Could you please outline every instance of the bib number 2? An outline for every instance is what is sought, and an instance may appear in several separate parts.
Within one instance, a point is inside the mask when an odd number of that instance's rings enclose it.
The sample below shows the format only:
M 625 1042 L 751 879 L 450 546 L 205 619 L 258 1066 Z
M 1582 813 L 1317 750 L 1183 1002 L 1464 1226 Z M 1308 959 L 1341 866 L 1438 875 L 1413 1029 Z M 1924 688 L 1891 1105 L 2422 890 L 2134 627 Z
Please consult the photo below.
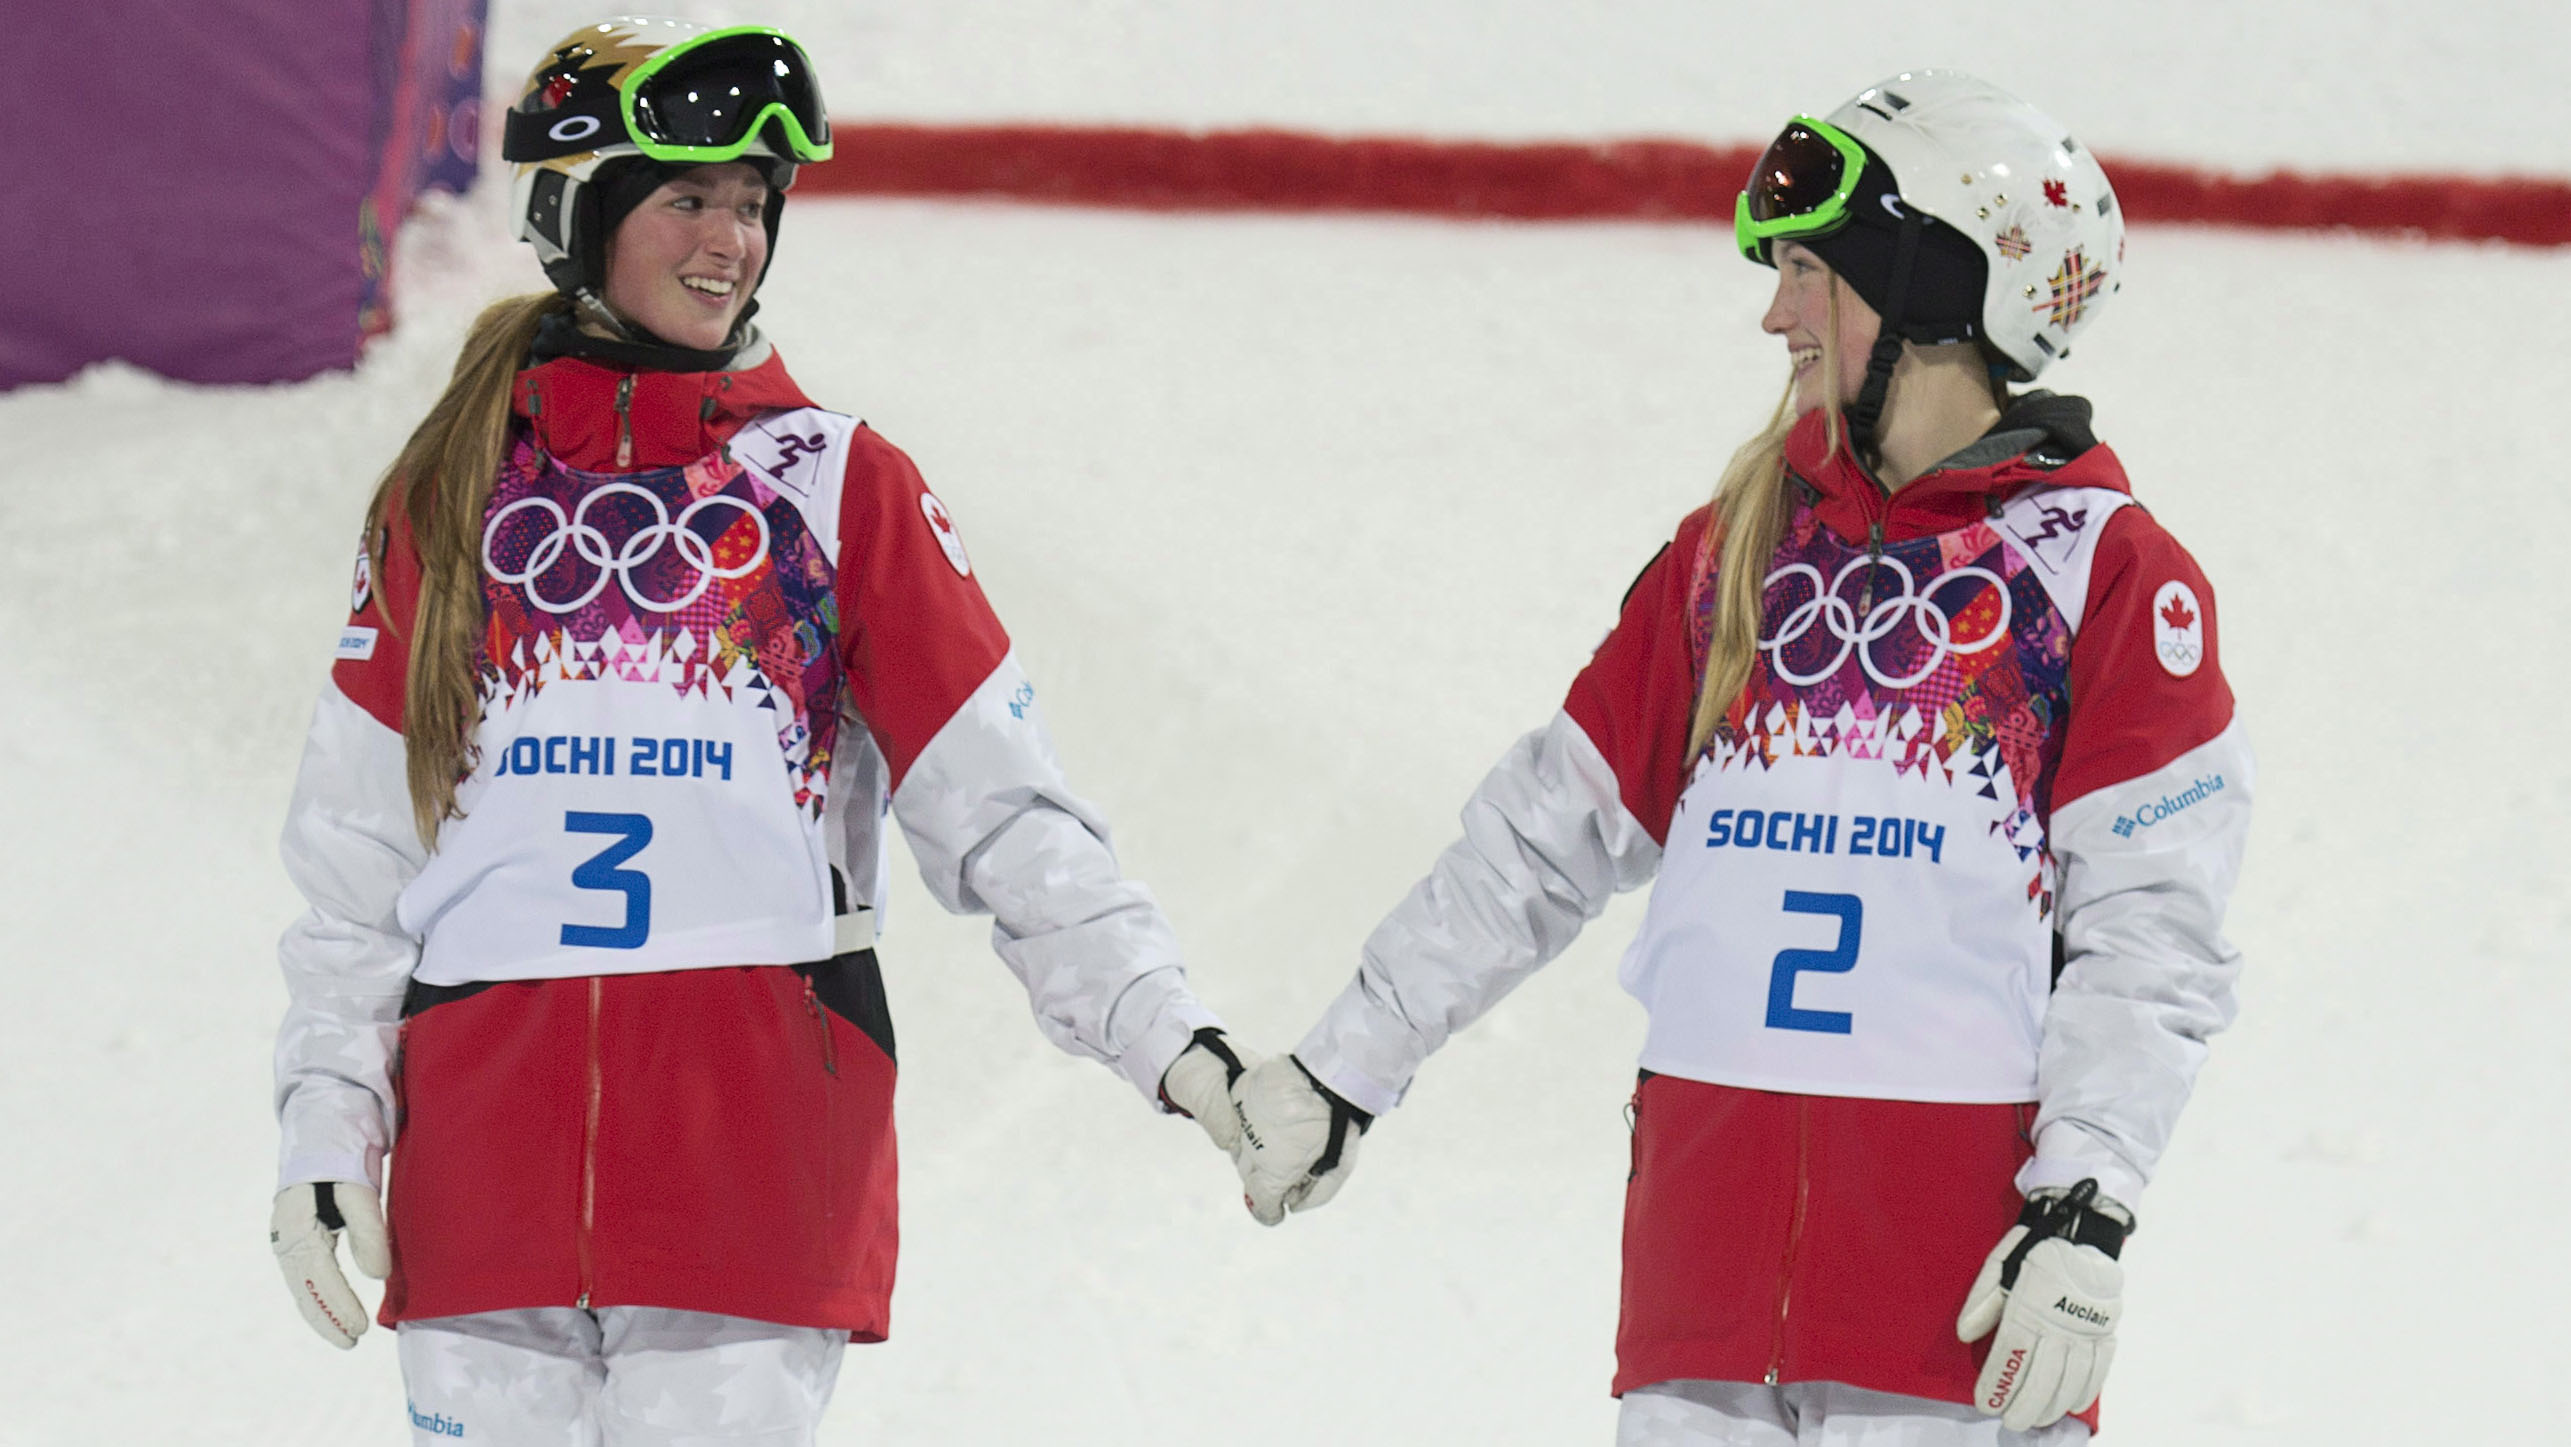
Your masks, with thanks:
M 1802 1009 L 1793 1003 L 1797 977 L 1800 973 L 1844 973 L 1854 969 L 1859 949 L 1863 917 L 1862 901 L 1855 895 L 1788 890 L 1784 895 L 1783 909 L 1790 914 L 1809 914 L 1835 918 L 1840 928 L 1836 945 L 1829 950 L 1786 949 L 1774 956 L 1765 1021 L 1767 1028 L 1838 1034 L 1851 1034 L 1853 1017 L 1849 1012 Z
M 646 815 L 572 811 L 567 813 L 565 827 L 568 833 L 618 836 L 616 841 L 574 868 L 570 882 L 577 889 L 621 894 L 624 898 L 624 918 L 621 926 L 611 927 L 566 923 L 561 926 L 560 943 L 565 946 L 631 950 L 642 946 L 650 936 L 651 881 L 644 872 L 620 867 L 650 843 L 654 828 Z

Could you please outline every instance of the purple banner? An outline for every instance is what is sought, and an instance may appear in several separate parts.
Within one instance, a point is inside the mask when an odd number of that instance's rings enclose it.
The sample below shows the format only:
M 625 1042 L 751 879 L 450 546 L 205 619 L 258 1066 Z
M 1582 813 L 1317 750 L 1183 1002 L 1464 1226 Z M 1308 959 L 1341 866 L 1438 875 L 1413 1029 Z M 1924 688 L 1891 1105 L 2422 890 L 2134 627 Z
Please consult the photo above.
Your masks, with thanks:
M 377 172 L 359 220 L 364 287 L 358 319 L 361 336 L 371 338 L 390 327 L 391 236 L 420 192 L 434 188 L 458 194 L 470 188 L 476 172 L 481 118 L 482 39 L 486 0 L 375 0 L 376 53 L 382 66 L 373 133 L 377 138 Z
M 400 218 L 421 186 L 469 181 L 476 134 L 482 0 L 378 0 L 377 7 L 310 4 L 299 0 L 195 0 L 177 5 L 41 5 L 35 0 L 0 0 L 24 22 L 0 26 L 0 128 L 15 154 L 63 166 L 73 204 L 0 206 L 0 247 L 34 261 L 0 286 L 0 388 L 63 379 L 92 363 L 117 357 L 182 380 L 229 383 L 288 380 L 354 364 L 369 306 L 381 295 L 384 218 Z

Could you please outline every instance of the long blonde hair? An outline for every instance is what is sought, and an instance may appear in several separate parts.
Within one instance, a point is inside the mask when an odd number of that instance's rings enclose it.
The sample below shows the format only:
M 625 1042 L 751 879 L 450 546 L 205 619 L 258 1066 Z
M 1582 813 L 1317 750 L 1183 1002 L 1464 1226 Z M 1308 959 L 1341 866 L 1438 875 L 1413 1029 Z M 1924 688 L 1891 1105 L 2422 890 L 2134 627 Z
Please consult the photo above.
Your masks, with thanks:
M 1792 378 L 1766 426 L 1734 452 L 1719 480 L 1702 546 L 1715 566 L 1717 597 L 1689 738 L 1688 759 L 1699 756 L 1751 679 L 1758 653 L 1768 567 L 1792 510 L 1785 444 L 1799 419 L 1793 407 Z M 1840 362 L 1835 345 L 1842 281 L 1833 273 L 1829 293 L 1829 325 L 1821 335 L 1821 370 L 1828 449 L 1837 451 L 1844 424 L 1836 394 Z
M 374 577 L 383 578 L 388 519 L 397 511 L 407 522 L 422 569 L 409 646 L 402 731 L 406 742 L 408 787 L 420 839 L 433 848 L 444 821 L 462 816 L 456 806 L 457 785 L 470 769 L 471 736 L 481 712 L 476 645 L 485 622 L 480 551 L 483 518 L 510 433 L 512 385 L 544 317 L 568 310 L 560 294 L 549 292 L 504 299 L 485 308 L 468 333 L 446 387 L 379 482 L 367 511 L 366 536 Z

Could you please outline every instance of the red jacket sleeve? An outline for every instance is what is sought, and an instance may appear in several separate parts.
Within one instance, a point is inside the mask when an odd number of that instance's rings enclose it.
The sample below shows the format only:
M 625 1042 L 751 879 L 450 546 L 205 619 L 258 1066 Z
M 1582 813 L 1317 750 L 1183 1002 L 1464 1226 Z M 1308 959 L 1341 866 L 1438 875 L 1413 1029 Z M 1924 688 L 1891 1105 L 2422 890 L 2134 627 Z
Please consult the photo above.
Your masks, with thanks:
M 852 702 L 883 750 L 896 788 L 928 743 L 1008 654 L 1010 642 L 977 582 L 952 517 L 904 453 L 862 425 L 854 433 L 841 501 L 840 540 L 835 596 L 841 622 L 840 645 Z
M 2247 839 L 2255 767 L 2220 666 L 2214 595 L 2194 561 L 2145 510 L 2129 505 L 2103 523 L 2071 652 L 2069 721 L 2049 803 L 2046 837 L 2059 866 L 2056 922 L 2062 955 L 2042 1029 L 2034 1157 L 2020 1169 L 2017 1185 L 2026 1192 L 2095 1179 L 2106 1194 L 2132 1207 L 2161 1160 L 2213 1037 L 2235 1015 L 2240 956 L 2221 931 Z
M 2097 548 L 2070 668 L 2071 714 L 2049 808 L 2057 810 L 2092 792 L 2151 773 L 2214 738 L 2232 721 L 2235 702 L 2221 671 L 2215 597 L 2196 561 L 2140 506 L 2127 506 L 2106 521 Z
M 400 734 L 403 725 L 409 640 L 412 635 L 421 576 L 420 562 L 407 520 L 398 508 L 388 509 L 380 570 L 369 553 L 373 538 L 362 539 L 351 591 L 352 608 L 333 669 L 333 682 L 340 692 L 384 726 Z
M 1689 620 L 1710 509 L 1700 509 L 1682 521 L 1672 542 L 1647 566 L 1629 590 L 1616 625 L 1575 680 L 1563 707 L 1615 771 L 1624 807 L 1662 845 L 1692 764 L 1686 751 L 1698 685 Z

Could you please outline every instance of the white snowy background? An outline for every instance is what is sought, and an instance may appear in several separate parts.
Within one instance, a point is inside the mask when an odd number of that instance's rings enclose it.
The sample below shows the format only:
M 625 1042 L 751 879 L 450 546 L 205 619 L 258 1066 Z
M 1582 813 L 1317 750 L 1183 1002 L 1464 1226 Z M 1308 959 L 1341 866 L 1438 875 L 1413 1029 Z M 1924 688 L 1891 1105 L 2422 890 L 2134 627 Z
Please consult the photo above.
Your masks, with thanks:
M 1633 575 L 1775 399 L 1784 358 L 1756 326 L 1769 281 L 1711 228 L 1106 214 L 995 205 L 797 201 L 762 315 L 807 389 L 910 449 L 947 502 L 1046 699 L 1068 766 L 1175 919 L 1200 989 L 1254 1045 L 1284 1049 L 1349 974 L 1358 941 L 1451 836 L 1455 808 L 1512 737 L 1546 719 Z M 2261 756 L 2257 825 L 2231 928 L 2247 957 L 2241 1025 L 2220 1041 L 2128 1254 L 2129 1312 L 2106 1405 L 2108 1441 L 2153 1444 L 2543 1441 L 2559 1428 L 2571 1136 L 2571 755 L 2561 745 L 2571 253 L 2150 227 L 2133 234 L 2128 285 L 2053 383 L 2090 394 L 2140 493 L 2217 582 L 2228 669 Z M 272 844 L 343 603 L 360 508 L 486 298 L 539 284 L 490 186 L 405 234 L 400 328 L 355 373 L 265 390 L 179 387 L 118 366 L 0 398 L 0 1444 L 404 1443 L 395 1353 L 381 1331 L 343 1358 L 301 1326 L 266 1251 L 274 937 L 297 908 Z M 1262 1232 L 1193 1126 L 1152 1115 L 1109 1073 L 1044 1046 L 979 923 L 942 917 L 905 867 L 884 954 L 902 1044 L 905 1250 L 891 1343 L 850 1352 L 825 1443 L 1606 1442 L 1627 1096 L 1642 1018 L 1612 978 L 1639 896 L 1429 1065 L 1329 1209 Z M 1699 3 L 781 3 L 696 14 L 781 22 L 810 42 L 843 118 L 1105 120 L 1514 138 L 1659 134 L 1745 141 L 1899 67 L 1961 62 L 2039 99 L 2103 152 L 2223 165 L 2571 174 L 2571 144 L 2544 109 L 2571 27 L 2556 4 L 1742 5 Z M 589 8 L 496 0 L 494 94 Z

